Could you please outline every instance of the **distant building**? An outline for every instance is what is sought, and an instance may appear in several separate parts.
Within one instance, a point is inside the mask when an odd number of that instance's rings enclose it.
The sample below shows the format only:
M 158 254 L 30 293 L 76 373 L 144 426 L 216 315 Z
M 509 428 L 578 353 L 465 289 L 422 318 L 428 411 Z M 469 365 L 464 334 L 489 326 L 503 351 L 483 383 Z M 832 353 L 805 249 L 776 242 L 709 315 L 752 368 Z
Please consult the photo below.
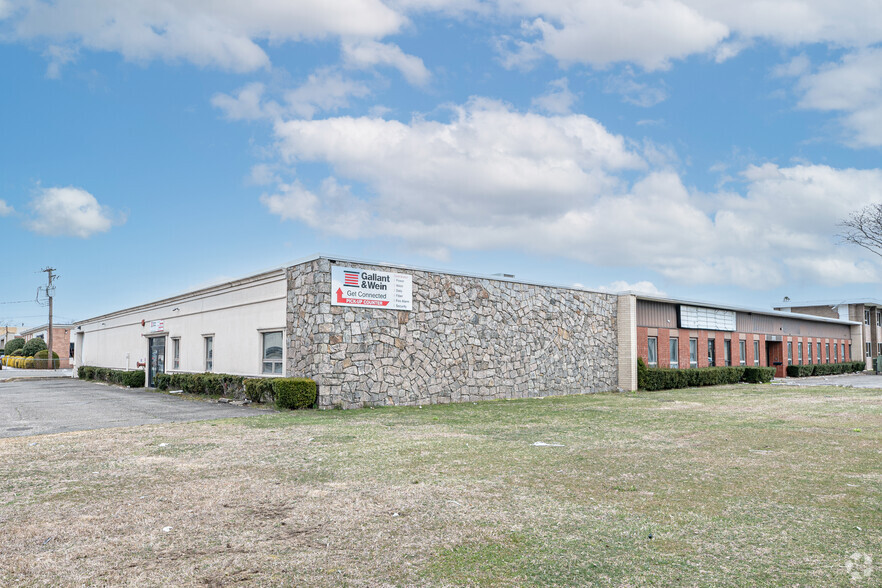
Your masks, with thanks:
M 787 365 L 848 362 L 857 348 L 861 349 L 861 323 L 838 316 L 799 315 L 786 312 L 741 308 L 707 303 L 637 295 L 636 299 L 636 316 L 638 355 L 650 366 L 679 368 L 719 366 L 767 366 L 776 368 L 776 377 L 784 377 Z
M 17 337 L 21 337 L 18 334 L 18 327 L 13 327 L 4 326 L 0 328 L 0 353 L 2 353 L 2 350 L 5 346 L 6 342 Z
M 871 299 L 852 299 L 852 300 L 788 302 L 786 306 L 776 307 L 776 310 L 833 318 L 839 318 L 858 322 L 862 324 L 860 346 L 863 356 L 867 361 L 867 368 L 872 370 L 872 363 L 871 358 L 882 355 L 882 301 Z
M 53 351 L 58 355 L 60 367 L 65 368 L 70 367 L 70 361 L 74 353 L 73 331 L 74 325 L 70 324 L 53 324 Z M 43 339 L 48 345 L 48 323 L 40 326 L 27 329 L 21 332 L 21 336 L 27 341 L 36 338 Z

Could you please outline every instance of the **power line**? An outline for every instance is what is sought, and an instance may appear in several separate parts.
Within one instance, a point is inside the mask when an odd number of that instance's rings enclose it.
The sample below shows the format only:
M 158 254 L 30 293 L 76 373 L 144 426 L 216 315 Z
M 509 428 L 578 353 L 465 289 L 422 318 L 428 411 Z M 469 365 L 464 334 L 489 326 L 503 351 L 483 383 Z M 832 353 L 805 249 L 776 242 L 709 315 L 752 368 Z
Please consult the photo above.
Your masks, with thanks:
M 18 304 L 31 303 L 35 303 L 35 301 L 33 300 L 27 300 L 23 301 L 0 301 L 0 304 Z

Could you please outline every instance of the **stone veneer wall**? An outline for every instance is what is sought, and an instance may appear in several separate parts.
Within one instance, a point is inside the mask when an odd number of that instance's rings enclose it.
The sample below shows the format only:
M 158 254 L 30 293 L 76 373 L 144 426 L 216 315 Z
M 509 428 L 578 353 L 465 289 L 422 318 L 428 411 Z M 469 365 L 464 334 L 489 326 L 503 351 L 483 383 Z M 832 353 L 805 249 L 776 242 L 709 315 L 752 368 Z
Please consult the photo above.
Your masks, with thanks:
M 323 258 L 288 268 L 287 330 L 288 334 L 287 375 L 313 378 L 319 386 L 319 404 L 321 408 L 425 404 L 585 393 L 617 389 L 617 296 L 605 294 L 438 273 L 342 262 L 345 266 L 411 274 L 413 278 L 413 311 L 403 312 L 371 308 L 331 306 L 330 261 Z

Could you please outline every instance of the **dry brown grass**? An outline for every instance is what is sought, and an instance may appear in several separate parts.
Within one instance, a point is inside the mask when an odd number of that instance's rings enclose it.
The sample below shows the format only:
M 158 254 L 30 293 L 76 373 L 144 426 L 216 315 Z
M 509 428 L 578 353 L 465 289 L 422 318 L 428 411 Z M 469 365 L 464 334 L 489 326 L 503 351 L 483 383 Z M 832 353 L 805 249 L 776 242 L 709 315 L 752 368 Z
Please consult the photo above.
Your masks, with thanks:
M 882 565 L 882 454 L 882 396 L 878 390 L 730 387 L 633 395 L 605 395 L 402 409 L 293 413 L 238 420 L 163 425 L 0 440 L 0 585 L 354 585 L 757 585 L 854 585 L 844 567 L 850 553 L 869 553 Z M 863 584 L 882 582 L 881 566 Z M 565 447 L 534 447 L 534 441 L 562 443 Z

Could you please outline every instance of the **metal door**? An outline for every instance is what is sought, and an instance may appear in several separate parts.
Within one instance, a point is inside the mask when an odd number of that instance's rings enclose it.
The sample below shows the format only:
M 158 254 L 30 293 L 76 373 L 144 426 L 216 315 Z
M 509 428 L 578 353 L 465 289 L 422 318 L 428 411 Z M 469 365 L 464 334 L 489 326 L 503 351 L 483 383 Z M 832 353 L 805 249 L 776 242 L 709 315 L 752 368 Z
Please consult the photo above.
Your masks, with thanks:
M 148 374 L 147 383 L 148 387 L 154 387 L 154 379 L 156 374 L 160 373 L 164 373 L 165 359 L 165 336 L 161 337 L 153 337 L 148 340 Z

